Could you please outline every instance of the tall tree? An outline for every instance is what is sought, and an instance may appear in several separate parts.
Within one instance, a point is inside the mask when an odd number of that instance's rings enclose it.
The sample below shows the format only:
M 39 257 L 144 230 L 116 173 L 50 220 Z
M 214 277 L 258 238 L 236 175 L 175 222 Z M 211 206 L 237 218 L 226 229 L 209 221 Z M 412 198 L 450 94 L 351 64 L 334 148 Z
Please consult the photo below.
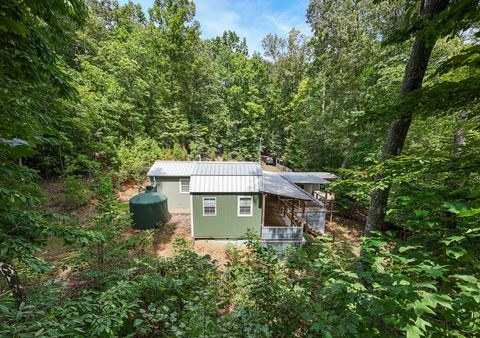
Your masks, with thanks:
M 400 96 L 405 97 L 421 88 L 425 74 L 434 45 L 439 37 L 467 28 L 475 19 L 471 12 L 478 12 L 478 4 L 474 1 L 427 0 L 418 2 L 418 14 L 411 17 L 410 26 L 405 37 L 415 34 L 415 39 L 405 71 Z M 401 154 L 414 112 L 414 104 L 405 109 L 389 126 L 381 161 L 385 161 Z M 380 228 L 383 223 L 389 196 L 390 186 L 385 187 L 377 187 L 372 191 L 368 217 L 365 228 L 365 235 L 369 236 L 373 230 Z M 412 8 L 407 8 L 409 14 Z
M 75 0 L 67 2 L 51 0 L 41 2 L 21 1 L 8 1 L 0 4 L 0 61 L 0 105 L 2 109 L 0 132 L 0 161 L 2 165 L 0 171 L 0 274 L 4 277 L 19 305 L 26 300 L 26 295 L 13 264 L 20 262 L 38 271 L 42 269 L 42 259 L 36 256 L 35 252 L 44 241 L 44 235 L 59 233 L 57 225 L 46 221 L 35 207 L 38 201 L 35 195 L 34 173 L 22 164 L 21 157 L 33 154 L 36 145 L 42 141 L 45 135 L 54 132 L 53 119 L 54 114 L 47 109 L 46 98 L 61 96 L 74 96 L 75 92 L 63 67 L 60 59 L 55 49 L 65 36 L 64 23 L 83 24 L 86 13 L 84 2 Z
M 298 119 L 295 107 L 291 104 L 299 89 L 300 83 L 306 74 L 309 62 L 310 50 L 307 37 L 295 28 L 291 29 L 286 37 L 281 37 L 276 34 L 269 34 L 262 40 L 262 44 L 269 68 L 269 76 L 271 80 L 270 100 L 270 104 L 265 116 L 265 122 L 267 126 L 268 133 L 264 133 L 263 137 L 265 149 L 272 155 L 282 156 L 285 152 L 287 146 L 287 142 L 292 136 L 294 126 Z
M 311 0 L 307 12 L 307 19 L 311 26 L 314 34 L 309 43 L 312 48 L 312 60 L 306 77 L 311 91 L 305 98 L 311 103 L 306 107 L 308 123 L 301 122 L 305 125 L 297 128 L 287 149 L 292 154 L 306 154 L 291 162 L 294 166 L 312 169 L 346 166 L 360 163 L 353 155 L 357 146 L 371 145 L 377 134 L 376 128 L 367 130 L 366 112 L 370 95 L 368 89 L 376 67 L 382 64 L 379 39 L 381 32 L 378 27 L 382 17 L 373 2 L 348 0 L 341 1 L 319 0 Z M 382 3 L 381 8 L 384 12 L 394 6 Z

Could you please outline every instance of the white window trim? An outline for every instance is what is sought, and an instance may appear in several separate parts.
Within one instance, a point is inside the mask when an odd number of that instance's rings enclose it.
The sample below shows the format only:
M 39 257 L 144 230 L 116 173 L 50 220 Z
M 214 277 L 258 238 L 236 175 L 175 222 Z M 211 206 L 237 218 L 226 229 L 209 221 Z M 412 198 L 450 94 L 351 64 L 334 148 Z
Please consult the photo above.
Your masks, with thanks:
M 190 211 L 191 229 L 191 237 L 194 238 L 195 238 L 194 233 L 194 227 L 193 210 L 193 196 L 194 195 L 190 194 Z
M 182 194 L 189 194 L 190 192 L 190 178 L 180 178 L 179 181 L 179 193 Z M 188 180 L 189 184 L 189 190 L 188 192 L 182 191 L 182 181 L 186 181 L 184 180 Z
M 253 196 L 238 196 L 237 201 L 237 216 L 240 217 L 252 217 L 253 215 Z M 246 198 L 250 199 L 250 213 L 248 214 L 241 214 L 240 211 L 240 199 L 242 198 Z
M 202 212 L 203 216 L 209 217 L 210 216 L 216 216 L 217 214 L 217 208 L 216 197 L 209 197 L 207 196 L 202 198 Z M 213 214 L 205 214 L 205 208 L 204 203 L 205 199 L 214 199 L 215 203 L 215 213 Z

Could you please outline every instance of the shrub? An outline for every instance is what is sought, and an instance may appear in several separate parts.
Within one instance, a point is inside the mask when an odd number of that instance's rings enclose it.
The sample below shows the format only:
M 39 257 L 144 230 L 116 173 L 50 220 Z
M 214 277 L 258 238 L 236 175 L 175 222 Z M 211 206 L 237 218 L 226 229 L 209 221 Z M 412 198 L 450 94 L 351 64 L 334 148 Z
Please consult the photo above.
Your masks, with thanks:
M 72 210 L 80 207 L 87 204 L 90 200 L 92 196 L 92 193 L 85 181 L 81 178 L 77 176 L 71 175 L 66 175 L 61 180 L 62 190 L 57 196 L 58 202 L 62 205 L 65 210 Z
M 187 154 L 186 150 L 176 143 L 171 149 L 162 149 L 156 141 L 147 137 L 137 137 L 131 142 L 123 141 L 118 148 L 117 153 L 118 177 L 119 181 L 124 182 L 132 179 L 138 186 L 144 181 L 146 173 L 155 160 L 184 160 L 187 158 Z

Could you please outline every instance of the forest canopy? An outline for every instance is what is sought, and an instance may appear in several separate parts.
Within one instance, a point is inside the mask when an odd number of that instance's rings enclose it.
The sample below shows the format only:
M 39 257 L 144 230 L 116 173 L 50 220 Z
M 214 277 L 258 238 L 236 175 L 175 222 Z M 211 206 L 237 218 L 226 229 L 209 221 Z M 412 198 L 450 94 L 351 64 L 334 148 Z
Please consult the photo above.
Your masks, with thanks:
M 480 335 L 480 6 L 477 0 L 376 1 L 372 0 L 311 0 L 304 12 L 312 33 L 308 37 L 293 27 L 285 37 L 271 32 L 262 39 L 262 52 L 251 52 L 241 32 L 227 31 L 215 38 L 203 39 L 193 0 L 156 0 L 146 14 L 137 3 L 120 4 L 114 0 L 45 0 L 41 1 L 9 0 L 0 3 L 0 275 L 0 336 L 25 337 L 38 336 L 233 337 L 352 337 L 437 336 L 472 337 Z M 175 256 L 155 258 L 148 251 L 155 235 L 147 230 L 123 236 L 131 224 L 127 212 L 115 193 L 131 183 L 142 187 L 147 169 L 156 160 L 257 160 L 260 153 L 280 159 L 293 170 L 334 172 L 343 178 L 333 185 L 339 217 L 364 216 L 365 232 L 358 256 L 348 244 L 323 235 L 279 256 L 272 248 L 263 248 L 253 234 L 244 253 L 229 247 L 229 262 L 223 267 L 210 257 L 197 254 L 185 240 L 175 239 Z M 51 254 L 57 246 L 62 248 L 62 255 Z M 62 189 L 51 192 L 52 181 Z M 54 198 L 56 209 L 48 203 Z

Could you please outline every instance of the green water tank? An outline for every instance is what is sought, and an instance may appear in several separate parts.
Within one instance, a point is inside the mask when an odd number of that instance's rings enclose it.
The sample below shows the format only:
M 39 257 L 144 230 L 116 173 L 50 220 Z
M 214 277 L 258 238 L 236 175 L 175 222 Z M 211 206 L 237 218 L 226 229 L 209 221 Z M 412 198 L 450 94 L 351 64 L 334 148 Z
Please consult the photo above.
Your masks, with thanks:
M 168 211 L 167 197 L 163 194 L 155 191 L 148 187 L 146 191 L 130 198 L 129 202 L 130 208 L 130 212 L 133 222 L 133 228 L 138 229 L 147 229 L 154 228 L 161 224 L 168 222 L 171 216 Z

